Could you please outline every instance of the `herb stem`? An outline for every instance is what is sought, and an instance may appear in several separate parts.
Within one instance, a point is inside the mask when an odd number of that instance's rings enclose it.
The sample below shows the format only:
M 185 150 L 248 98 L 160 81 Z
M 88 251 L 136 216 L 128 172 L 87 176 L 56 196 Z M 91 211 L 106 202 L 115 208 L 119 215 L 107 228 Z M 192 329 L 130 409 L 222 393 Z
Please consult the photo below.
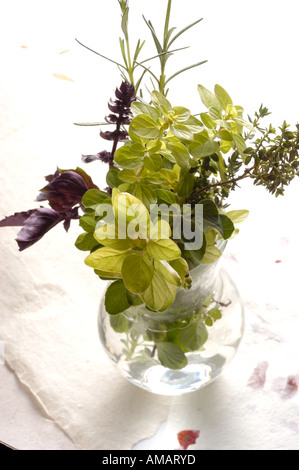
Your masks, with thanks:
M 215 182 L 208 185 L 196 191 L 195 190 L 194 196 L 197 195 L 197 196 L 203 193 L 204 192 L 216 187 L 225 186 L 225 185 L 234 184 L 246 178 L 251 176 L 251 171 L 253 171 L 254 170 L 256 166 L 254 164 L 251 168 L 247 169 L 246 169 L 244 173 L 238 177 L 229 179 L 229 180 Z

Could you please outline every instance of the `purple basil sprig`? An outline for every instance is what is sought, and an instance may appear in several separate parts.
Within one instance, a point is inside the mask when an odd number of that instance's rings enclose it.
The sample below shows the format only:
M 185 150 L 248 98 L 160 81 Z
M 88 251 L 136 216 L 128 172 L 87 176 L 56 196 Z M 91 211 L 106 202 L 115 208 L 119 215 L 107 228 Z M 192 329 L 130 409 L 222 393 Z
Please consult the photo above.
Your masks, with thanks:
M 108 103 L 109 110 L 113 113 L 105 117 L 107 123 L 116 125 L 116 129 L 112 131 L 100 131 L 100 135 L 103 139 L 114 142 L 111 152 L 104 150 L 95 155 L 83 155 L 82 160 L 87 163 L 97 160 L 99 160 L 112 166 L 114 165 L 113 160 L 114 154 L 117 148 L 118 142 L 125 142 L 128 138 L 128 131 L 122 126 L 130 124 L 132 114 L 131 109 L 131 105 L 136 99 L 134 86 L 124 81 L 119 88 L 116 89 L 115 93 L 116 99 Z
M 64 227 L 67 232 L 69 228 L 71 220 L 81 218 L 78 212 L 79 206 L 62 213 L 60 213 L 50 208 L 41 207 L 41 208 L 34 209 L 26 212 L 19 212 L 0 221 L 0 227 L 17 226 L 21 226 L 23 227 L 18 234 L 16 239 L 20 252 L 31 246 L 41 239 L 45 234 L 59 223 L 64 222 Z
M 78 168 L 75 170 L 68 170 L 64 171 L 57 169 L 55 173 L 44 178 L 49 182 L 37 197 L 37 201 L 49 201 L 50 208 L 41 207 L 39 208 L 17 213 L 7 217 L 0 221 L 0 227 L 17 226 L 22 226 L 16 240 L 21 251 L 31 246 L 41 239 L 45 234 L 59 223 L 63 222 L 64 229 L 68 231 L 71 221 L 80 218 L 79 211 L 83 195 L 90 189 L 98 188 L 93 183 L 90 177 L 82 170 Z
M 77 207 L 64 213 L 60 213 L 50 208 L 39 208 L 28 218 L 26 220 L 21 230 L 18 234 L 16 239 L 20 252 L 31 246 L 41 239 L 45 234 L 59 223 L 63 221 L 65 230 L 68 231 L 71 219 L 79 219 L 80 217 L 78 213 L 78 207 Z

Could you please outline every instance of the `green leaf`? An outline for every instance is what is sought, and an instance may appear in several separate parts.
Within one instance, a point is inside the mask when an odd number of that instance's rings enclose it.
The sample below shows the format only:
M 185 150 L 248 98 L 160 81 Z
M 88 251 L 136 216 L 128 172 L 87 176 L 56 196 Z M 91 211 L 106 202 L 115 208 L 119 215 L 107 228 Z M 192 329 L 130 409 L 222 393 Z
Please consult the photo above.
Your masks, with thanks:
M 177 33 L 172 39 L 169 44 L 168 47 L 170 47 L 173 42 L 180 36 L 185 32 L 197 24 L 202 21 L 202 18 L 201 18 L 190 24 Z
M 166 84 L 174 78 L 180 74 L 184 73 L 184 72 L 197 67 L 206 63 L 208 61 L 206 60 L 193 64 L 183 68 L 176 72 L 167 79 L 165 83 Z
M 222 114 L 220 110 L 217 108 L 213 106 L 212 105 L 209 109 L 209 114 L 211 118 L 215 121 L 222 118 Z
M 221 103 L 224 110 L 226 110 L 226 109 L 228 105 L 232 105 L 233 103 L 231 98 L 224 88 L 223 89 L 220 85 L 216 84 L 214 89 L 215 93 L 216 96 Z
M 151 140 L 146 142 L 146 151 L 150 153 L 151 154 L 159 154 L 159 152 L 162 146 L 162 142 L 159 140 Z
M 133 324 L 133 322 L 129 320 L 121 313 L 113 315 L 110 318 L 110 324 L 113 330 L 117 333 L 127 333 L 131 328 Z
M 168 222 L 162 218 L 158 220 L 151 221 L 150 230 L 150 238 L 153 239 L 162 239 L 171 237 L 171 228 Z
M 107 312 L 111 315 L 116 315 L 123 312 L 128 309 L 130 305 L 127 298 L 127 291 L 123 281 L 121 279 L 112 283 L 108 288 L 105 295 L 105 308 Z
M 208 333 L 207 329 L 204 324 L 200 321 L 193 321 L 190 325 L 185 328 L 180 330 L 180 340 L 183 347 L 188 351 L 195 351 L 199 350 L 208 339 Z
M 124 145 L 117 150 L 114 155 L 114 159 L 115 161 L 120 167 L 128 169 L 137 169 L 141 167 L 143 162 L 143 156 L 144 156 L 142 152 L 137 152 L 135 146 L 133 145 Z
M 222 110 L 222 105 L 217 96 L 203 86 L 202 85 L 198 85 L 198 90 L 202 102 L 206 108 L 214 107 L 220 111 Z
M 179 203 L 179 199 L 176 193 L 172 192 L 168 190 L 158 189 L 156 189 L 155 192 L 158 198 L 163 201 L 170 205 Z
M 125 69 L 124 65 L 115 61 L 112 59 L 111 59 L 88 47 L 82 43 L 77 39 L 75 38 L 76 41 L 82 46 L 92 52 L 108 61 L 113 63 L 119 67 L 123 69 Z
M 188 290 L 191 286 L 192 282 L 191 278 L 189 274 L 189 267 L 187 262 L 184 258 L 180 257 L 172 261 L 171 259 L 169 262 L 170 266 L 177 272 L 181 279 L 182 287 L 184 288 L 188 288 Z
M 219 216 L 219 225 L 214 227 L 217 228 L 224 239 L 227 240 L 233 234 L 235 227 L 234 229 L 234 225 L 232 221 L 227 215 L 221 214 Z
M 244 151 L 247 147 L 245 142 L 242 136 L 238 134 L 232 134 L 233 138 L 233 140 L 238 151 L 242 157 L 244 162 L 247 156 L 243 153 Z
M 85 264 L 95 269 L 107 272 L 116 273 L 120 273 L 124 259 L 130 254 L 131 250 L 119 251 L 109 247 L 103 247 L 91 253 L 85 260 Z
M 221 257 L 221 253 L 219 249 L 216 246 L 212 245 L 208 245 L 206 248 L 205 254 L 202 260 L 202 264 L 211 264 L 215 262 Z
M 233 141 L 233 138 L 232 133 L 227 130 L 224 130 L 220 131 L 218 135 L 219 135 L 219 138 L 226 141 L 231 141 L 229 142 Z
M 184 169 L 181 171 L 181 175 L 179 183 L 177 188 L 177 192 L 180 197 L 186 197 L 190 195 L 192 191 L 194 186 L 194 182 L 195 178 L 193 173 L 190 173 L 188 169 Z
M 94 236 L 98 242 L 104 246 L 106 246 L 118 251 L 123 251 L 127 250 L 131 248 L 132 242 L 129 238 L 118 238 L 118 227 L 114 220 L 114 222 L 110 224 L 108 223 L 102 226 L 99 223 L 94 233 Z
M 216 204 L 211 199 L 206 199 L 200 202 L 203 206 L 203 210 L 204 226 L 205 232 L 211 228 L 215 228 L 221 235 L 224 239 L 228 239 L 234 231 L 234 225 L 230 218 L 227 216 L 219 213 Z
M 96 269 L 94 271 L 96 275 L 98 275 L 101 279 L 106 280 L 108 280 L 121 279 L 122 277 L 121 273 L 114 273 L 100 270 Z
M 128 223 L 133 220 L 137 217 L 137 215 L 141 216 L 143 215 L 146 220 L 149 220 L 149 214 L 144 204 L 136 197 L 131 194 L 118 192 L 113 199 L 113 207 L 116 218 L 124 217 Z
M 122 181 L 123 182 L 132 184 L 133 183 L 136 181 L 136 171 L 134 170 L 125 169 L 118 172 L 118 179 Z
M 220 310 L 218 309 L 220 308 L 215 307 L 213 308 L 207 312 L 207 315 L 211 316 L 214 320 L 218 320 L 222 318 L 222 314 Z
M 191 115 L 191 114 L 190 110 L 184 107 L 175 107 L 172 109 L 174 113 L 173 119 L 178 122 L 184 122 L 188 120 Z
M 185 127 L 186 125 L 190 131 L 194 134 L 198 133 L 203 130 L 203 126 L 201 122 L 195 117 L 194 116 L 190 116 L 184 123 Z
M 187 168 L 190 166 L 189 162 L 190 160 L 189 153 L 187 149 L 183 144 L 179 142 L 175 143 L 168 142 L 167 145 L 168 148 L 174 156 L 177 163 L 181 168 Z
M 203 234 L 203 243 L 201 248 L 197 250 L 194 250 L 190 251 L 186 250 L 184 251 L 184 255 L 186 258 L 191 260 L 195 262 L 195 266 L 196 265 L 202 262 L 204 255 L 206 251 L 206 246 L 207 246 L 205 234 Z
M 121 25 L 122 30 L 127 41 L 128 39 L 128 20 L 129 8 L 126 8 L 123 13 Z
M 153 37 L 157 50 L 159 54 L 163 52 L 163 49 L 159 41 L 155 32 L 155 30 L 153 26 L 150 21 L 147 21 L 143 15 L 143 18 L 146 24 L 149 28 Z
M 176 297 L 177 291 L 177 286 L 170 283 L 165 280 L 163 276 L 155 269 L 153 278 L 151 284 L 141 296 L 142 299 L 148 308 L 154 311 L 164 311 L 171 306 L 174 301 Z
M 156 172 L 160 170 L 162 167 L 162 159 L 161 155 L 155 153 L 153 154 L 148 155 L 150 156 L 145 156 L 143 163 L 146 169 L 147 169 L 152 172 Z
M 151 239 L 148 243 L 146 249 L 148 254 L 153 258 L 160 260 L 172 260 L 180 257 L 181 253 L 180 249 L 174 241 L 170 239 L 156 239 L 158 240 Z
M 110 168 L 106 175 L 106 179 L 107 185 L 111 188 L 118 187 L 121 183 L 122 182 L 118 179 L 119 169 L 118 169 L 114 167 L 110 167 Z
M 145 114 L 149 116 L 155 121 L 157 121 L 161 116 L 161 112 L 156 108 L 145 103 L 136 101 L 132 103 L 131 108 L 133 112 L 134 116 L 135 115 Z
M 189 150 L 192 156 L 196 158 L 204 158 L 208 156 L 210 156 L 217 152 L 219 149 L 219 142 L 213 141 L 207 141 L 202 144 L 194 143 L 190 144 Z
M 174 136 L 181 140 L 192 141 L 193 139 L 193 134 L 189 128 L 188 126 L 180 124 L 175 124 L 170 127 L 170 129 L 171 131 Z
M 247 218 L 249 214 L 249 211 L 247 210 L 231 210 L 233 211 L 226 212 L 226 214 L 225 215 L 231 219 L 234 224 L 238 224 L 244 222 Z
M 162 365 L 167 368 L 176 370 L 184 368 L 188 363 L 187 359 L 180 347 L 172 343 L 164 342 L 155 344 L 157 345 L 158 357 Z
M 132 121 L 130 125 L 130 127 L 136 135 L 143 138 L 152 139 L 158 139 L 161 135 L 161 131 L 159 125 L 149 116 L 145 114 L 140 114 L 135 117 Z
M 97 189 L 89 189 L 84 195 L 82 199 L 82 204 L 83 204 L 85 208 L 90 208 L 94 209 L 96 208 L 98 204 L 100 204 L 104 202 L 109 202 L 110 198 L 110 196 L 106 193 Z
M 138 294 L 135 294 L 129 291 L 127 291 L 127 297 L 129 302 L 131 306 L 136 306 L 144 304 L 141 298 Z
M 155 203 L 157 202 L 157 198 L 155 192 L 149 186 L 145 184 L 140 183 L 136 185 L 135 194 L 145 206 L 148 209 L 150 209 L 150 205 Z
M 93 232 L 88 232 L 90 233 L 83 233 L 79 235 L 75 243 L 75 245 L 79 250 L 84 251 L 90 251 L 94 248 L 99 245 L 99 243 L 94 237 Z
M 225 154 L 229 152 L 229 151 L 232 147 L 232 143 L 233 142 L 229 141 L 222 140 L 220 144 L 219 151 Z
M 154 260 L 154 267 L 156 272 L 163 277 L 164 281 L 172 285 L 177 287 L 180 286 L 181 282 L 180 278 L 176 271 L 170 266 L 170 264 L 164 261 Z
M 199 202 L 203 205 L 203 215 L 205 219 L 215 223 L 217 223 L 219 214 L 218 209 L 215 203 L 212 199 L 205 199 Z
M 208 129 L 214 129 L 216 128 L 216 124 L 209 115 L 210 114 L 205 113 L 201 113 L 200 116 L 203 123 Z
M 154 105 L 158 108 L 161 108 L 163 112 L 168 111 L 166 112 L 170 112 L 172 108 L 171 104 L 170 103 L 161 93 L 156 90 L 154 90 L 151 95 L 151 100 Z
M 97 222 L 94 215 L 89 214 L 85 214 L 80 218 L 79 223 L 81 227 L 82 227 L 84 231 L 89 232 L 94 232 L 96 225 Z
M 151 262 L 146 257 L 141 254 L 129 254 L 125 259 L 122 266 L 122 274 L 125 285 L 127 289 L 133 293 L 143 293 L 149 286 L 152 280 L 154 273 L 154 268 Z

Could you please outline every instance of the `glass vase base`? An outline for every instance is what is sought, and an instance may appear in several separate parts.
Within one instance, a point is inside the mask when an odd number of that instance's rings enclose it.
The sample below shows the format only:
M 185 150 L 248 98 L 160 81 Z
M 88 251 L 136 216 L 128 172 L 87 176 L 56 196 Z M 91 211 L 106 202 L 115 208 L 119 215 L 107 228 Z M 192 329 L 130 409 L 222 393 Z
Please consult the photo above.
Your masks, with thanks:
M 200 390 L 218 378 L 222 372 L 235 356 L 244 332 L 244 308 L 235 284 L 225 270 L 221 269 L 218 273 L 217 280 L 212 287 L 212 291 L 205 289 L 204 281 L 209 278 L 207 272 L 201 273 L 199 285 L 194 282 L 195 286 L 192 292 L 183 293 L 183 297 L 178 297 L 172 311 L 160 314 L 139 311 L 133 315 L 137 311 L 133 310 L 132 316 L 127 315 L 132 311 L 121 314 L 120 321 L 112 329 L 111 320 L 105 309 L 103 300 L 101 305 L 99 319 L 99 332 L 102 343 L 106 352 L 124 377 L 133 384 L 151 393 L 166 396 L 177 396 Z M 189 327 L 181 324 L 178 329 L 178 323 L 189 317 L 184 315 L 190 315 L 202 308 L 202 297 L 206 298 L 207 291 L 214 299 L 208 306 L 211 312 L 215 311 L 214 306 L 221 311 L 221 317 L 205 328 L 208 334 L 207 339 L 199 349 L 184 353 L 189 363 L 181 369 L 171 369 L 161 364 L 156 345 L 149 338 L 153 334 L 161 341 L 172 338 L 174 334 L 176 339 L 184 334 L 184 329 Z M 202 291 L 204 296 L 197 297 Z M 130 330 L 125 329 L 129 323 Z
M 170 396 L 178 396 L 196 391 L 211 383 L 220 375 L 225 363 L 225 358 L 220 355 L 216 355 L 205 362 L 203 358 L 198 354 L 193 354 L 191 359 L 188 364 L 184 369 L 180 370 L 167 369 L 161 365 L 157 364 L 139 372 L 135 369 L 134 374 L 131 369 L 130 375 L 125 376 L 128 380 L 143 389 L 155 394 Z

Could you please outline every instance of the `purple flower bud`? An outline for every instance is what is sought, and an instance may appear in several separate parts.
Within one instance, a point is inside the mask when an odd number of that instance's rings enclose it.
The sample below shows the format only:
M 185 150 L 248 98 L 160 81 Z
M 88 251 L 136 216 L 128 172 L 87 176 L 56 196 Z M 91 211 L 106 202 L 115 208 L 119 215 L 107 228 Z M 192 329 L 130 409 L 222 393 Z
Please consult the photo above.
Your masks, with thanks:
M 128 135 L 127 131 L 123 131 L 116 129 L 115 131 L 109 132 L 110 131 L 102 132 L 101 130 L 100 135 L 103 139 L 110 141 L 114 141 L 116 140 L 122 142 L 127 140 L 128 136 Z
M 103 162 L 108 164 L 113 165 L 113 158 L 110 152 L 104 150 L 95 155 L 82 155 L 82 159 L 85 163 L 89 163 L 96 160 L 99 160 Z

